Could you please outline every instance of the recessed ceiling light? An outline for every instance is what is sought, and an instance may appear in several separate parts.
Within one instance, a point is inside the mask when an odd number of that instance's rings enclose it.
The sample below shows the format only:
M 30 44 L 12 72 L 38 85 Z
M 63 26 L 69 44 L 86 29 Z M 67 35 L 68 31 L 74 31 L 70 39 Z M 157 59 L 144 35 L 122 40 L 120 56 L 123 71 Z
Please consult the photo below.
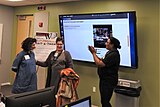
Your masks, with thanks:
M 14 1 L 12 2 L 17 1 L 25 1 L 23 0 L 7 0 L 10 1 Z

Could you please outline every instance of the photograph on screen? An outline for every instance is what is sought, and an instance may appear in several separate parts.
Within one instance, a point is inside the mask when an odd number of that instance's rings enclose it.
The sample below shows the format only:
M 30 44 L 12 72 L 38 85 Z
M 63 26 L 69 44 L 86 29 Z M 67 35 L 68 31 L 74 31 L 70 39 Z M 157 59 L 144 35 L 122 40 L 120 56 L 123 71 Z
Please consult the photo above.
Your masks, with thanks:
M 112 25 L 93 25 L 93 33 L 94 47 L 101 48 L 105 48 L 106 47 L 105 44 L 108 38 L 111 37 L 112 33 Z

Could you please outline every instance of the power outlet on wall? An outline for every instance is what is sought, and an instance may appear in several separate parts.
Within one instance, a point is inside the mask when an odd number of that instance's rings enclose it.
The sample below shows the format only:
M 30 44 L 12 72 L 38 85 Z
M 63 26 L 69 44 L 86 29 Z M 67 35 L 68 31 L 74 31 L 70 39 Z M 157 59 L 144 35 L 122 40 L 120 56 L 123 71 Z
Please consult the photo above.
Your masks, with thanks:
M 93 92 L 96 92 L 96 87 L 94 85 L 93 90 Z

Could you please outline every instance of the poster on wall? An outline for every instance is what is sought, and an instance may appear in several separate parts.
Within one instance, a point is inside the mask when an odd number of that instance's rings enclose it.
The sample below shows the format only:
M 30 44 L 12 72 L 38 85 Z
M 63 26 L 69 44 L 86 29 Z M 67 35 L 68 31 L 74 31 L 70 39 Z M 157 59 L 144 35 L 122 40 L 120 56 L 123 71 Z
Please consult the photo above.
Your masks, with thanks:
M 2 47 L 2 36 L 3 24 L 0 24 L 0 63 L 1 61 L 1 57 L 2 51 L 1 53 Z
M 37 39 L 36 48 L 35 50 L 35 54 L 36 60 L 41 61 L 45 61 L 48 56 L 50 53 L 50 52 L 55 50 L 56 48 L 56 43 L 57 33 L 55 32 L 46 32 L 38 31 L 40 32 L 36 32 L 35 38 Z

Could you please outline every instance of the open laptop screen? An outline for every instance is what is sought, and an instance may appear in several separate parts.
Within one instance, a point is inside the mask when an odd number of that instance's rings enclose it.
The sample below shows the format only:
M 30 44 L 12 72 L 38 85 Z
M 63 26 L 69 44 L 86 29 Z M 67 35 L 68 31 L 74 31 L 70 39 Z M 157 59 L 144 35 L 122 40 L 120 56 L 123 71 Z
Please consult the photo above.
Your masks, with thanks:
M 89 96 L 84 98 L 83 98 L 69 104 L 62 106 L 65 107 L 91 107 L 91 96 Z

